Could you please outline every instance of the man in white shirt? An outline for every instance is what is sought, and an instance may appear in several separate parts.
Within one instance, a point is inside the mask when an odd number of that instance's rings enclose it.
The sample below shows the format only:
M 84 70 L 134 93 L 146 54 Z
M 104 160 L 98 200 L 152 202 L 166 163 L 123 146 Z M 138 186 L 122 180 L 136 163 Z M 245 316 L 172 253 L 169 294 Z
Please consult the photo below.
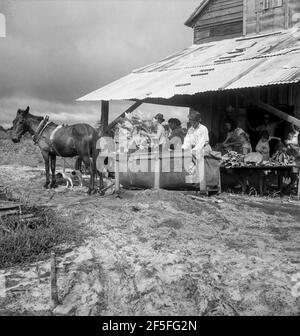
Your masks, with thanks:
M 182 147 L 183 150 L 192 150 L 192 161 L 190 166 L 188 169 L 189 174 L 186 178 L 187 183 L 199 184 L 201 192 L 206 190 L 206 185 L 204 169 L 204 149 L 210 149 L 209 142 L 209 137 L 207 128 L 201 124 L 201 114 L 197 110 L 191 109 L 188 117 L 190 125 Z
M 191 149 L 193 154 L 198 158 L 203 148 L 204 149 L 208 144 L 209 146 L 209 139 L 208 130 L 205 126 L 201 124 L 201 113 L 193 109 L 191 109 L 188 117 L 190 125 L 191 125 L 184 140 L 184 142 L 182 148 L 185 149 Z

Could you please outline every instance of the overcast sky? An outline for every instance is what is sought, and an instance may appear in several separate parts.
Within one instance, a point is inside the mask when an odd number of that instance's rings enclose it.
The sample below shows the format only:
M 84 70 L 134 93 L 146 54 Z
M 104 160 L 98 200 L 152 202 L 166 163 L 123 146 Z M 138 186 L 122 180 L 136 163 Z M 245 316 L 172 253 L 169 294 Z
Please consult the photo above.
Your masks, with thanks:
M 192 29 L 184 26 L 184 22 L 199 4 L 201 0 L 123 0 L 119 1 L 63 0 L 52 1 L 48 0 L 0 0 L 0 12 L 6 16 L 6 38 L 0 37 L 0 124 L 8 126 L 15 116 L 18 108 L 25 108 L 29 104 L 33 114 L 41 115 L 50 114 L 51 118 L 59 122 L 87 122 L 94 125 L 100 116 L 100 103 L 75 102 L 76 99 L 129 73 L 134 69 L 152 63 L 192 44 Z M 110 120 L 125 109 L 128 103 L 112 102 Z M 142 105 L 140 109 L 147 115 L 159 112 L 155 105 Z M 179 110 L 163 107 L 166 116 L 179 115 Z

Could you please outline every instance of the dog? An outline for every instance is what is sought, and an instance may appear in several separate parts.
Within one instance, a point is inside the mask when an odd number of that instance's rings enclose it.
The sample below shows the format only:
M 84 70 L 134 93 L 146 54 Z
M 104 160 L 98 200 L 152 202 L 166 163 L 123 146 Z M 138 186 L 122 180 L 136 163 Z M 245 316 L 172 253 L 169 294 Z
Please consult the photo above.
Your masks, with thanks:
M 78 170 L 74 170 L 70 172 L 68 172 L 64 171 L 60 173 L 60 172 L 56 174 L 56 177 L 62 179 L 63 179 L 67 182 L 66 187 L 69 188 L 69 187 L 73 188 L 73 182 L 75 179 L 76 177 L 79 182 L 80 187 L 84 186 L 83 185 L 82 179 L 82 175 L 80 171 Z

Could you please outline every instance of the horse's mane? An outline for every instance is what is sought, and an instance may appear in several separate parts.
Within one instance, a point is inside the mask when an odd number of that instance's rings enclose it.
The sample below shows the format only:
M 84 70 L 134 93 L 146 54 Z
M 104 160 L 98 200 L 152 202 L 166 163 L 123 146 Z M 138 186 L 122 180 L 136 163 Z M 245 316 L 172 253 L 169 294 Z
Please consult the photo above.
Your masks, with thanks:
M 42 116 L 36 116 L 29 113 L 28 113 L 27 117 L 28 115 L 28 117 L 40 122 L 44 119 L 43 118 Z M 18 115 L 13 121 L 13 126 L 18 119 Z
M 29 113 L 28 115 L 30 119 L 31 118 L 34 119 L 40 122 L 45 118 L 41 116 L 39 116 L 33 115 Z M 50 120 L 49 125 L 53 126 L 57 126 L 57 124 L 51 121 Z
M 57 126 L 57 124 L 51 121 L 49 124 L 51 126 Z
M 29 113 L 28 115 L 29 117 L 38 121 L 41 121 L 45 118 L 41 116 L 36 116 Z

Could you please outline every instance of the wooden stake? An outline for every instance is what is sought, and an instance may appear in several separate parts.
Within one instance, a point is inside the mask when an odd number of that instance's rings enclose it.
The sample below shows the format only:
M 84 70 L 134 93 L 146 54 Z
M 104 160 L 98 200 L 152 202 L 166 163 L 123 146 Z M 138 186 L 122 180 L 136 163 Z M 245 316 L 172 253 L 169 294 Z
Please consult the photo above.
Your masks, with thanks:
M 51 269 L 50 282 L 51 280 L 50 287 L 50 295 L 51 309 L 54 309 L 58 304 L 58 295 L 57 284 L 56 261 L 56 257 L 55 252 L 52 251 L 51 254 Z
M 243 0 L 243 35 L 246 36 L 247 32 L 247 0 Z
M 300 200 L 300 169 L 299 167 L 298 180 L 298 188 L 297 199 Z
M 120 197 L 120 175 L 119 162 L 120 158 L 119 151 L 119 144 L 120 143 L 116 142 L 116 149 L 115 166 L 115 191 L 116 197 Z
M 202 148 L 202 150 L 199 157 L 197 159 L 197 165 L 199 177 L 200 191 L 206 191 L 206 187 L 205 172 L 205 164 L 204 151 Z
M 155 190 L 159 190 L 160 188 L 160 173 L 161 167 L 160 162 L 160 151 L 158 148 L 158 152 L 154 154 L 154 188 Z

